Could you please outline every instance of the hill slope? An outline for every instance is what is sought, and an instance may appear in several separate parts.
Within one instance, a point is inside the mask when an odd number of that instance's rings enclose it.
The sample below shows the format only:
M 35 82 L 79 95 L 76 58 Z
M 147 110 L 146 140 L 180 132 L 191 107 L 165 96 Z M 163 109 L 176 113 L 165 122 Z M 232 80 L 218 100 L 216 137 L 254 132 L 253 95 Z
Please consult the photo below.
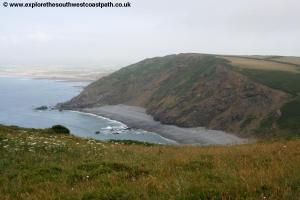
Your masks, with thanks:
M 107 143 L 98 141 L 81 139 L 66 135 L 58 135 L 44 130 L 26 129 L 11 127 L 0 126 L 0 200 L 16 199 L 29 200 L 67 199 L 78 200 L 118 199 L 122 200 L 149 199 L 255 199 L 297 199 L 300 194 L 300 140 L 265 142 L 245 145 L 209 147 L 177 146 L 166 146 L 143 144 L 136 144 L 128 142 L 113 142 Z
M 268 129 L 277 129 L 278 125 L 278 121 L 282 115 L 280 108 L 293 99 L 295 94 L 281 88 L 277 88 L 256 79 L 245 71 L 252 67 L 243 67 L 241 65 L 241 59 L 237 65 L 231 60 L 224 56 L 220 56 L 197 54 L 179 54 L 145 60 L 122 69 L 89 85 L 81 94 L 68 102 L 59 106 L 64 109 L 76 109 L 106 105 L 123 104 L 145 107 L 148 113 L 152 115 L 155 119 L 167 124 L 175 124 L 179 126 L 188 127 L 204 126 L 213 129 L 218 129 L 236 133 L 240 135 L 248 136 L 254 134 L 271 133 L 265 129 L 267 123 Z M 296 65 L 287 69 L 285 73 L 295 73 L 290 71 L 295 69 Z M 274 71 L 278 70 L 280 64 L 276 60 Z M 261 70 L 254 67 L 252 70 Z M 296 78 L 299 75 L 295 70 Z M 272 74 L 269 68 L 268 73 Z M 262 62 L 272 62 L 263 60 Z M 257 62 L 261 61 L 256 59 Z

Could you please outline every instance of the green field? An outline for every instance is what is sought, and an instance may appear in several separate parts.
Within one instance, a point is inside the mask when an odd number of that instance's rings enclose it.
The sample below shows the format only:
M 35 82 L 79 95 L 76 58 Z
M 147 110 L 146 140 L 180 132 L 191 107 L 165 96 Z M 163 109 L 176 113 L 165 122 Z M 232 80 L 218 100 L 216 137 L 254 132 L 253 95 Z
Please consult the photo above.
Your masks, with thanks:
M 275 89 L 283 90 L 283 91 L 296 95 L 300 94 L 300 74 L 298 73 L 287 72 L 279 71 L 262 70 L 252 69 L 237 69 L 239 72 L 247 76 L 256 81 Z
M 280 128 L 287 130 L 291 130 L 294 134 L 300 135 L 300 96 L 299 96 L 293 100 L 294 101 L 289 102 L 282 107 L 281 109 L 282 113 L 282 117 L 278 120 L 278 124 Z
M 87 200 L 100 199 L 188 199 L 297 199 L 300 195 L 300 140 L 294 139 L 243 145 L 199 147 L 187 146 L 165 146 L 145 144 L 126 141 L 124 143 L 117 141 L 105 143 L 93 140 L 85 140 L 66 135 L 59 135 L 49 131 L 0 126 L 0 200 L 16 199 L 29 200 L 66 199 L 70 200 L 81 199 Z
M 276 56 L 269 59 L 272 59 L 270 60 L 276 61 L 294 64 L 299 66 L 300 68 L 300 57 L 284 56 Z
M 299 73 L 299 67 L 296 63 L 295 65 L 295 60 L 288 61 L 290 60 L 288 59 L 282 60 L 276 60 L 275 58 L 261 57 L 255 57 L 235 56 L 218 56 L 225 59 L 229 61 L 231 65 L 242 69 L 254 69 L 258 70 L 275 71 L 290 72 L 295 73 Z

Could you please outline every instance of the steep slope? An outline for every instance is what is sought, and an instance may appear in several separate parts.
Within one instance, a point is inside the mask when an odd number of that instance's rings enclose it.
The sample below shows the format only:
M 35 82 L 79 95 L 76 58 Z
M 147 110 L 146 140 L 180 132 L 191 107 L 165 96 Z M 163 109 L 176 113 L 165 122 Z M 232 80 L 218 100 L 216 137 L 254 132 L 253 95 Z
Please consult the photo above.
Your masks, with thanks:
M 174 124 L 185 127 L 190 127 L 203 126 L 214 129 L 224 130 L 244 135 L 248 135 L 254 133 L 265 119 L 271 119 L 273 128 L 277 128 L 275 122 L 281 115 L 279 108 L 289 99 L 289 95 L 282 91 L 276 90 L 254 81 L 234 70 L 229 61 L 212 55 L 194 54 L 179 54 L 145 60 L 136 64 L 126 67 L 89 85 L 81 94 L 68 102 L 60 105 L 61 109 L 77 109 L 104 105 L 123 104 L 140 106 L 146 108 L 148 113 L 152 115 L 155 119 L 167 124 Z

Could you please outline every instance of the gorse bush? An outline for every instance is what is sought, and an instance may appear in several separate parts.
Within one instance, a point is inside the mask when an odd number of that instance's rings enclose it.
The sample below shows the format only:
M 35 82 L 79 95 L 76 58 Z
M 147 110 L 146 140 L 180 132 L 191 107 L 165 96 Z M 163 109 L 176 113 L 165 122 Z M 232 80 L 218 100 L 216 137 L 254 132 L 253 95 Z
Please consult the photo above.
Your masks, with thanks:
M 67 128 L 61 125 L 55 125 L 51 127 L 51 130 L 56 133 L 59 134 L 70 134 L 70 130 Z

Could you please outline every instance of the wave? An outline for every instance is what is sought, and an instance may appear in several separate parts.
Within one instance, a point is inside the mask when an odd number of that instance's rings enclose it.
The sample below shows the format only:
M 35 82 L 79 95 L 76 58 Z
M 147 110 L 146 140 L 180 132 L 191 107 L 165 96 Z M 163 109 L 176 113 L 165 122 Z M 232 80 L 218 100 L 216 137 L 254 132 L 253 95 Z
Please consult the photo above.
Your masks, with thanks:
M 98 115 L 91 113 L 79 111 L 69 110 L 69 112 L 79 113 L 79 114 L 91 116 L 98 118 L 103 119 L 112 123 L 118 124 L 120 129 L 126 129 L 129 127 L 123 123 L 116 120 L 114 120 Z
M 119 124 L 119 127 L 121 127 L 116 129 L 128 129 L 128 126 L 125 124 L 116 120 L 115 120 L 105 117 L 95 114 L 86 112 L 71 110 L 68 111 L 71 112 L 77 113 L 94 117 L 106 120 L 110 122 Z M 146 130 L 138 129 L 141 133 L 141 134 L 150 133 L 157 136 L 170 143 L 171 144 L 178 144 L 177 142 L 171 139 L 167 138 L 164 137 L 156 133 L 147 131 Z M 113 128 L 112 126 L 108 126 L 102 129 L 108 130 L 112 130 Z M 112 129 L 107 129 L 110 128 Z M 136 132 L 135 134 L 137 134 Z

